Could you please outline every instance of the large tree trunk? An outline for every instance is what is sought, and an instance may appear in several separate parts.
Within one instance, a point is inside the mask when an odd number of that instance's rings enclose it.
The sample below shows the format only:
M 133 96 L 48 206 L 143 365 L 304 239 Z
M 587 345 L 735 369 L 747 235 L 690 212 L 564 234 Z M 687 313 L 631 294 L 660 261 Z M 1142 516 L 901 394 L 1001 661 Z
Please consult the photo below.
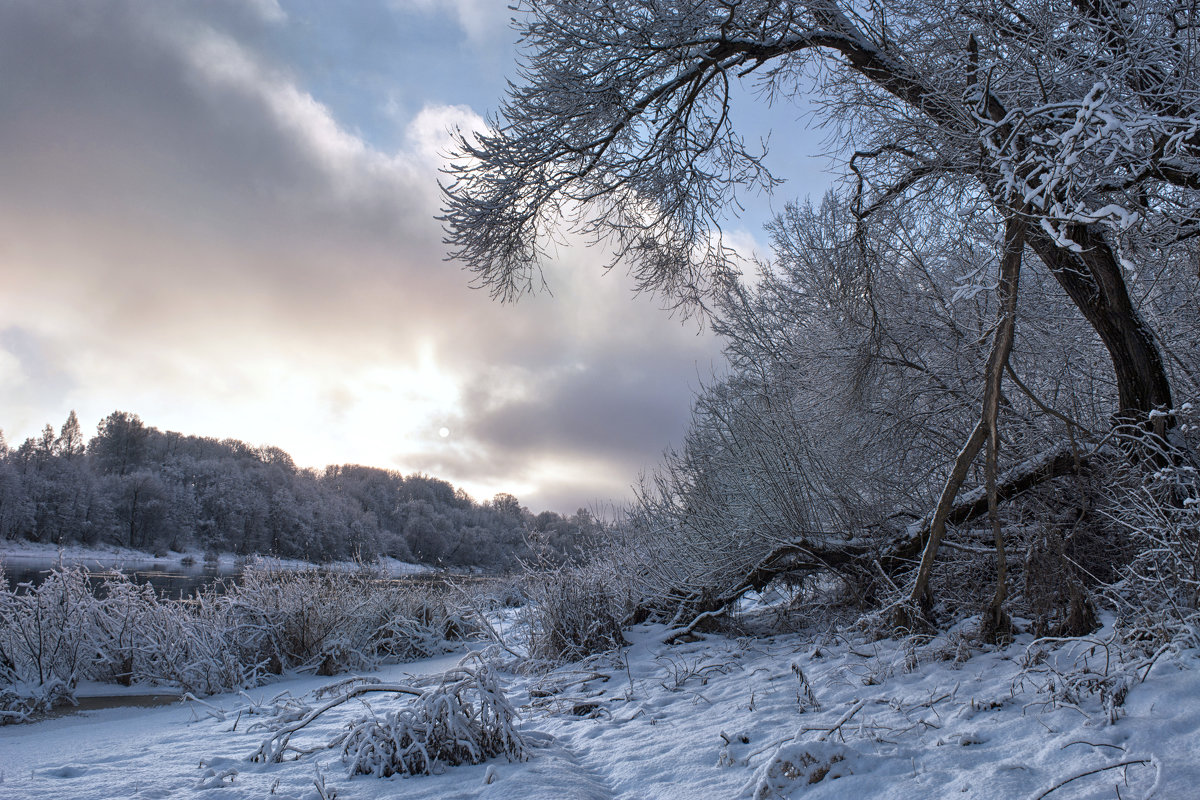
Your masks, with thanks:
M 1169 409 L 1172 405 L 1171 388 L 1153 332 L 1144 323 L 1130 299 L 1116 255 L 1100 231 L 1078 224 L 1067 231 L 1069 237 L 1082 249 L 1079 253 L 1069 250 L 1055 242 L 1043 230 L 1030 230 L 1028 242 L 1100 337 L 1112 360 L 1118 394 L 1117 422 L 1144 424 L 1154 409 Z
M 1102 230 L 1080 224 L 1067 226 L 1066 236 L 1079 247 L 1079 252 L 1062 246 L 1036 224 L 1028 227 L 1027 240 L 1098 334 L 1112 359 L 1118 391 L 1118 402 L 1114 422 L 1144 425 L 1153 410 L 1171 408 L 1171 388 L 1153 332 L 1143 323 L 1130 297 L 1118 261 Z M 901 57 L 890 57 L 886 47 L 876 47 L 848 18 L 837 3 L 809 2 L 809 10 L 820 24 L 843 35 L 825 44 L 841 53 L 853 69 L 951 132 L 960 126 L 963 114 L 920 79 L 918 72 L 908 69 Z M 987 91 L 984 114 L 999 125 L 1009 113 L 997 97 Z M 986 167 L 979 176 L 986 186 L 1003 185 L 1002 176 Z M 1170 420 L 1159 419 L 1154 432 L 1162 436 Z M 996 130 L 1002 140 L 1013 133 L 1006 123 Z M 1009 197 L 996 198 L 998 207 L 1006 206 Z M 976 46 L 972 38 L 967 47 Z

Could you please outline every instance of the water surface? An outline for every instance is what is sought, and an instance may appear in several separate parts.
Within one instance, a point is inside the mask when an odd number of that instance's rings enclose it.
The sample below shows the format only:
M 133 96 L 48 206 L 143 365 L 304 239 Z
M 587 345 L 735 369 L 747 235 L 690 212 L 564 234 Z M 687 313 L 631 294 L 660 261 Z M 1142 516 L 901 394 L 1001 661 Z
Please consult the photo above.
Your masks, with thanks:
M 227 582 L 236 582 L 244 566 L 240 563 L 201 561 L 182 563 L 177 560 L 157 560 L 149 557 L 145 559 L 114 559 L 101 561 L 95 558 L 63 559 L 61 563 L 67 566 L 81 565 L 88 569 L 90 581 L 96 586 L 119 571 L 135 583 L 152 585 L 163 597 L 176 598 L 191 596 L 201 589 L 217 584 L 219 578 Z M 37 587 L 60 562 L 58 558 L 47 558 L 43 556 L 5 555 L 0 557 L 0 564 L 10 587 L 27 583 Z

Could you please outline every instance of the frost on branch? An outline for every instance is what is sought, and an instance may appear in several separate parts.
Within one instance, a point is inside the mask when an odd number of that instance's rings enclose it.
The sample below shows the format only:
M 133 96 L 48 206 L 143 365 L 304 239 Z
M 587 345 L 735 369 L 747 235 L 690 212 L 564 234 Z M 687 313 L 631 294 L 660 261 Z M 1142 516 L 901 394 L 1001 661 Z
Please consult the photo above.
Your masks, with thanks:
M 1118 628 L 1130 645 L 1155 660 L 1167 651 L 1200 647 L 1200 414 L 1192 403 L 1186 403 L 1166 413 L 1178 420 L 1169 442 L 1164 443 L 1164 467 L 1129 466 L 1119 483 L 1110 489 L 1109 503 L 1102 509 L 1136 546 L 1137 555 L 1123 570 L 1119 581 L 1106 588 L 1105 599 L 1120 615 Z
M 1191 162 L 1191 147 L 1200 129 L 1200 115 L 1174 116 L 1139 104 L 1136 98 L 1123 98 L 1103 80 L 1098 80 L 1082 98 L 1012 110 L 999 122 L 979 119 L 986 134 L 981 138 L 1006 191 L 1018 195 L 1057 245 L 1081 253 L 1080 245 L 1072 240 L 1066 229 L 1071 224 L 1103 224 L 1120 233 L 1140 224 L 1143 214 L 1137 195 L 1128 191 L 1147 179 Z M 1018 155 L 996 142 L 998 132 L 1008 131 L 1011 140 L 1012 128 L 1038 131 L 1024 139 L 1025 148 Z

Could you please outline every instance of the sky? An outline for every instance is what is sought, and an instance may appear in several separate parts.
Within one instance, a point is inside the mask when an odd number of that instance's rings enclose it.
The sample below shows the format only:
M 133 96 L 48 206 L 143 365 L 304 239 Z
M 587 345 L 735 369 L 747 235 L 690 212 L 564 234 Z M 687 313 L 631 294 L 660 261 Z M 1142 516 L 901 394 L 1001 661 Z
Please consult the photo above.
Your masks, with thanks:
M 454 125 L 473 130 L 498 105 L 518 58 L 507 0 L 204 0 L 8 0 L 0 8 L 0 425 L 11 447 L 76 410 L 88 436 L 112 410 L 131 411 L 156 428 L 282 447 L 303 467 L 355 463 L 443 477 L 481 500 L 508 491 L 533 510 L 599 507 L 628 498 L 630 484 L 684 433 L 693 392 L 721 368 L 720 343 L 696 324 L 668 316 L 653 297 L 635 295 L 619 269 L 603 275 L 604 253 L 584 247 L 563 248 L 546 272 L 552 292 L 502 306 L 469 287 L 469 275 L 443 255 L 438 180 Z M 820 189 L 822 168 L 809 144 L 772 152 L 777 173 L 799 177 L 771 198 L 754 198 L 727 230 L 749 252 L 762 250 L 761 224 L 784 199 Z M 762 135 L 783 124 L 787 141 L 816 142 L 794 110 L 748 104 L 748 126 Z

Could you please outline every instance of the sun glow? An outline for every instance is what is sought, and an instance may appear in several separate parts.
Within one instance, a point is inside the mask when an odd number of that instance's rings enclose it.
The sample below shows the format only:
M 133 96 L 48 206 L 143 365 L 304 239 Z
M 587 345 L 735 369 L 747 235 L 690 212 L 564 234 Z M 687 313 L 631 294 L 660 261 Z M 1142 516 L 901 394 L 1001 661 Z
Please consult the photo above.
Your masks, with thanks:
M 320 468 L 328 464 L 357 463 L 409 471 L 434 444 L 450 437 L 446 421 L 461 416 L 461 389 L 458 377 L 440 367 L 431 342 L 422 342 L 406 362 L 350 368 L 345 364 L 314 369 L 312 365 L 278 364 L 257 373 L 249 385 L 236 387 L 235 393 L 271 397 L 272 401 L 253 404 L 261 413 L 257 419 L 206 420 L 205 428 L 221 431 L 223 436 L 245 436 L 252 441 L 273 443 L 290 452 L 300 466 Z M 149 404 L 143 404 L 148 424 L 160 424 Z M 209 408 L 238 407 L 238 415 L 245 415 L 245 404 L 212 404 Z

